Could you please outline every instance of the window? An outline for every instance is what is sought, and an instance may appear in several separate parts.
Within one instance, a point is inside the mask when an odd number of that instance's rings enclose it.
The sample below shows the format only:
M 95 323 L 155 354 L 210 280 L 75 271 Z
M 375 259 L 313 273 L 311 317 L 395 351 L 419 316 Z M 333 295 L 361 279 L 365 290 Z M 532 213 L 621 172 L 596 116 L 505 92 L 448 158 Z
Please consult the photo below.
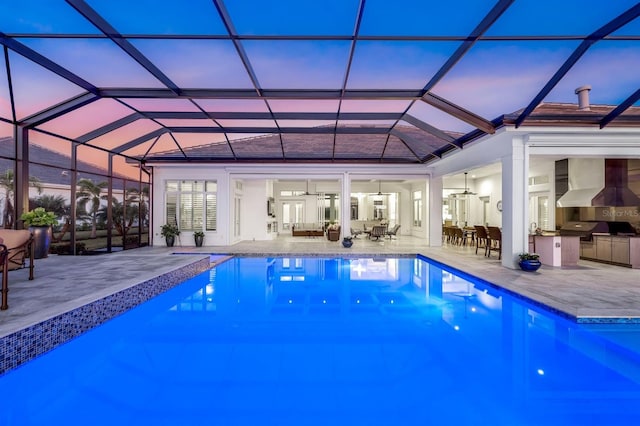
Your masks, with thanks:
M 535 185 L 548 184 L 549 182 L 549 176 L 547 175 L 542 175 L 538 176 L 530 177 L 528 179 L 528 184 L 531 185 Z
M 180 230 L 194 231 L 203 230 L 212 231 L 217 229 L 217 181 L 188 181 L 167 181 L 165 186 L 166 214 L 166 223 L 177 224 Z
M 422 227 L 422 212 L 423 208 L 422 201 L 422 191 L 413 191 L 413 227 Z
M 293 190 L 281 190 L 280 192 L 280 196 L 283 197 L 299 196 L 303 196 L 307 194 L 306 193 L 305 191 Z

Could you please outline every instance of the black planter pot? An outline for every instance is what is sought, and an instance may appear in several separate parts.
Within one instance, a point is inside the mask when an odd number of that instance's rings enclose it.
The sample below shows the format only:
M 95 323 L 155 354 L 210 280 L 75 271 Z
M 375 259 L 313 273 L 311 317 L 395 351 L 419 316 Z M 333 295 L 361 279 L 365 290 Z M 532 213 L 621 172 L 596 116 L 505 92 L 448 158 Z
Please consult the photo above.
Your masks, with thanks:
M 520 268 L 525 271 L 534 272 L 538 270 L 541 266 L 541 262 L 538 260 L 521 260 L 519 263 Z
M 175 236 L 165 236 L 165 239 L 167 247 L 173 247 L 175 242 Z
M 353 241 L 352 240 L 348 240 L 344 239 L 346 240 L 342 240 L 342 244 L 345 248 L 349 248 L 353 245 Z
M 194 235 L 195 243 L 196 247 L 202 247 L 204 239 L 204 236 L 202 236 L 196 235 L 195 237 Z
M 34 238 L 34 258 L 39 259 L 48 257 L 49 249 L 52 237 L 52 230 L 51 226 L 30 226 L 29 231 L 33 234 Z

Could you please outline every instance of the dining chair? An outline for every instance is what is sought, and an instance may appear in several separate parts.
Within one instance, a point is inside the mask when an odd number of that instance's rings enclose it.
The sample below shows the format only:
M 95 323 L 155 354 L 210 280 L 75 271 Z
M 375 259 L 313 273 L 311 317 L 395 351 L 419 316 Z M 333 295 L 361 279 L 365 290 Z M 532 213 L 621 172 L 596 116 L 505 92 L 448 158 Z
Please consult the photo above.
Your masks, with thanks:
M 484 255 L 487 256 L 488 242 L 488 236 L 486 228 L 482 225 L 475 225 L 474 227 L 476 230 L 475 243 L 476 241 L 476 254 L 478 254 L 478 248 L 484 248 Z
M 488 243 L 487 256 L 490 257 L 492 251 L 496 251 L 498 254 L 498 259 L 501 259 L 501 237 L 502 237 L 500 228 L 491 226 L 487 227 L 488 237 Z
M 464 241 L 464 233 L 462 229 L 457 227 L 455 228 L 454 229 L 454 243 L 457 245 L 463 245 Z

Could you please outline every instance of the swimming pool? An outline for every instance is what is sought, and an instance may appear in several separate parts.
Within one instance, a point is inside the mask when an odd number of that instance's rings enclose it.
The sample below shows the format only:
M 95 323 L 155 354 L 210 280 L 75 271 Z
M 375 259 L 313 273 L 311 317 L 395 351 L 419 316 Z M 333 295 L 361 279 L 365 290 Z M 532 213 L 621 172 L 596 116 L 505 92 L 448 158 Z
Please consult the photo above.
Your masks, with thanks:
M 419 258 L 233 258 L 43 356 L 0 377 L 0 425 L 110 424 L 163 425 L 358 425 L 443 424 L 538 425 L 633 424 L 640 420 L 640 357 L 632 347 L 605 334 L 577 324 L 501 292 L 489 284 L 469 279 Z M 624 325 L 625 336 L 637 336 L 637 325 Z

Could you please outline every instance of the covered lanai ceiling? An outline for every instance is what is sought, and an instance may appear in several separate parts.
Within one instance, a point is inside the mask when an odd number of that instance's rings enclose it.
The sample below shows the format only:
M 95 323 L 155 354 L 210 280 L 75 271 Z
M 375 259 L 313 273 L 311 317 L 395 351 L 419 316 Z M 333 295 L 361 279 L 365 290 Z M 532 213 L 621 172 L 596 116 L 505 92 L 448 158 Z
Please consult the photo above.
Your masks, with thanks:
M 554 120 L 571 108 L 571 120 L 604 127 L 629 123 L 640 116 L 631 113 L 640 103 L 640 5 L 635 1 L 564 0 L 458 1 L 393 0 L 270 0 L 19 0 L 0 3 L 0 42 L 5 50 L 0 58 L 0 136 L 13 136 L 13 123 L 47 136 L 93 146 L 133 158 L 158 161 L 275 161 L 428 163 L 506 124 L 519 126 L 535 119 L 537 113 Z M 587 84 L 592 87 L 591 102 L 605 107 L 577 112 L 575 88 Z M 554 105 L 541 114 L 540 105 Z

